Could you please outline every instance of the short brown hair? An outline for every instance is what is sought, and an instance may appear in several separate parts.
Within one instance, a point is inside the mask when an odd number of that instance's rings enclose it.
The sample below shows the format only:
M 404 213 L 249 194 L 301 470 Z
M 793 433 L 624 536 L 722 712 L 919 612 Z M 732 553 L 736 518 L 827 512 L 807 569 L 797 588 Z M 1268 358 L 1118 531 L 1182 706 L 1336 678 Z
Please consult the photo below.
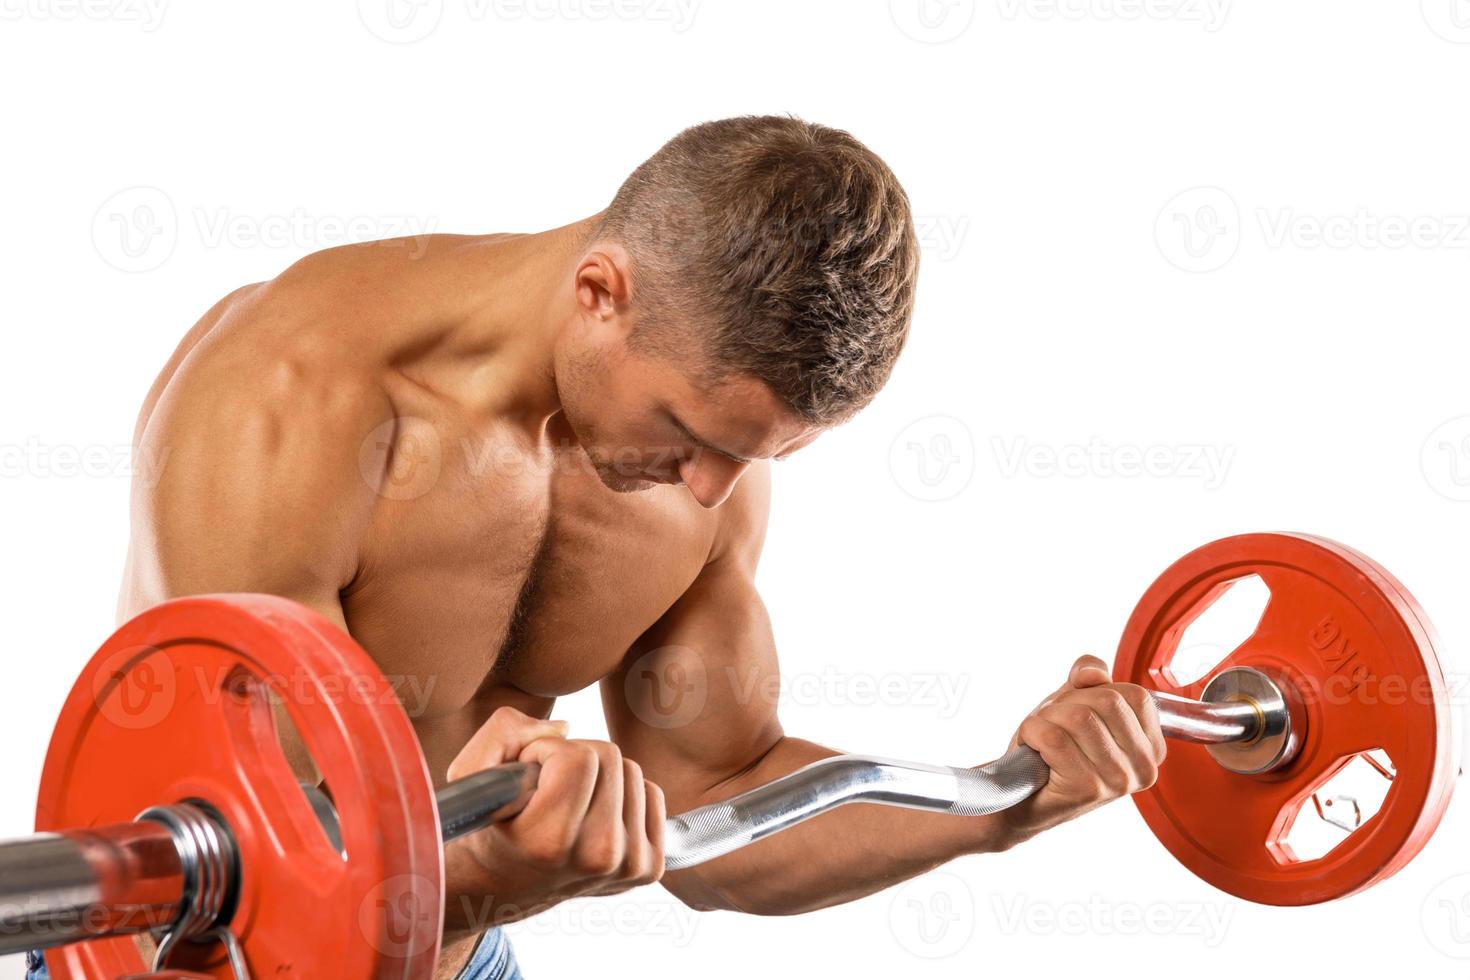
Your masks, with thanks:
M 700 124 L 678 134 L 629 176 L 605 213 L 598 235 L 616 240 L 628 249 L 633 265 L 635 338 L 666 345 L 668 323 L 709 321 L 709 330 L 697 338 L 711 379 L 744 372 L 761 380 L 802 419 L 821 426 L 843 421 L 868 403 L 888 378 L 906 338 L 912 311 L 919 251 L 907 196 L 888 166 L 849 133 L 785 116 L 745 116 Z

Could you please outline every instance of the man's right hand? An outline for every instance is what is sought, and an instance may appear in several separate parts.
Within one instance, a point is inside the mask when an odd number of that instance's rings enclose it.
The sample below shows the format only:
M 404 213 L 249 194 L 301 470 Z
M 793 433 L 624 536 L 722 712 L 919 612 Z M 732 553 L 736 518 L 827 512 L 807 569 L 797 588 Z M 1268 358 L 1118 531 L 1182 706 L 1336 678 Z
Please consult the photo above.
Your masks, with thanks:
M 446 848 L 447 895 L 446 938 L 474 934 L 492 926 L 522 919 L 575 896 L 613 894 L 660 879 L 664 869 L 663 836 L 666 803 L 659 787 L 645 779 L 638 764 L 623 757 L 618 747 L 608 742 L 567 739 L 565 723 L 534 719 L 510 707 L 502 707 L 478 730 L 448 769 L 451 780 L 509 761 L 537 762 L 541 767 L 538 786 L 526 808 L 518 816 L 450 843 Z
M 1118 798 L 1146 789 L 1154 783 L 1168 748 L 1161 729 L 1156 705 L 1147 691 L 1136 684 L 1113 683 L 1103 660 L 1085 655 L 1074 663 L 1066 683 L 1041 703 L 1021 724 L 1011 745 L 1026 744 L 1040 754 L 1051 771 L 1047 784 L 1032 797 L 998 814 L 1008 843 L 1015 844 Z

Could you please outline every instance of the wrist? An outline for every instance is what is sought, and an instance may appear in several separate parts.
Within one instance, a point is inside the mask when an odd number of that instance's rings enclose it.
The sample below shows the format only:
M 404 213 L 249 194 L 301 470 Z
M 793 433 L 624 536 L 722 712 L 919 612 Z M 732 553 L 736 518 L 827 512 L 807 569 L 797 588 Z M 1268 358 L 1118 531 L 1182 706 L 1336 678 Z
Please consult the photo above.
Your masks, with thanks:
M 512 869 L 505 867 L 499 875 L 492 865 L 490 850 L 471 837 L 449 843 L 445 849 L 444 944 L 479 936 L 488 929 L 524 919 L 540 909 L 527 908 L 526 903 L 506 899 L 506 895 L 514 892 L 515 875 Z

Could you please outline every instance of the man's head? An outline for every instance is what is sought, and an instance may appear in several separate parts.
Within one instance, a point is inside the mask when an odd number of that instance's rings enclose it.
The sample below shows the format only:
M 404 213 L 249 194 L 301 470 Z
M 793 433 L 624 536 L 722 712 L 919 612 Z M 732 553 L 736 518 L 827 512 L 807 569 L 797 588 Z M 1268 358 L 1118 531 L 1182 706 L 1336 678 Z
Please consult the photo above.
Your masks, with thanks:
M 743 117 L 707 123 L 683 131 L 632 173 L 609 206 L 576 272 L 577 319 L 558 345 L 557 384 L 567 418 L 606 483 L 615 489 L 638 489 L 652 482 L 684 482 L 706 507 L 723 501 L 750 460 L 787 454 L 862 409 L 885 383 L 907 336 L 919 254 L 907 197 L 887 165 L 849 134 L 787 117 Z

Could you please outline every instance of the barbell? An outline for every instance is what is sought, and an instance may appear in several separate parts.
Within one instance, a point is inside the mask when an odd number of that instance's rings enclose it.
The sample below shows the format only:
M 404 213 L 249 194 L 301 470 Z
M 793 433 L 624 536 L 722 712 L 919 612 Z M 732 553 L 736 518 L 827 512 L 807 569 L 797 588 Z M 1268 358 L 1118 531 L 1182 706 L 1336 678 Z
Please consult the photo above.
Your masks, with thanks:
M 372 659 L 340 629 L 301 605 L 273 596 L 236 594 L 182 598 L 150 609 L 120 628 L 89 661 L 62 709 L 46 759 L 37 806 L 36 836 L 0 843 L 0 953 L 44 948 L 56 980 L 142 976 L 146 968 L 131 934 L 148 931 L 159 940 L 153 964 L 154 976 L 428 978 L 437 962 L 443 919 L 444 843 L 520 812 L 536 789 L 537 766 L 510 762 L 435 789 L 407 716 Z M 1344 897 L 1396 873 L 1426 844 L 1448 805 L 1455 772 L 1446 685 L 1430 623 L 1406 589 L 1378 564 L 1341 544 L 1302 534 L 1248 534 L 1215 541 L 1176 561 L 1143 595 L 1122 633 L 1113 675 L 1151 690 L 1165 735 L 1182 743 L 1164 760 L 1156 786 L 1133 797 L 1154 834 L 1189 870 L 1232 895 L 1266 904 L 1303 905 Z M 845 804 L 862 802 L 976 817 L 1013 806 L 1045 786 L 1049 772 L 1037 753 L 1023 745 L 973 770 L 855 755 L 830 757 L 739 796 L 669 818 L 665 833 L 667 869 L 691 868 Z M 1392 781 L 1380 808 L 1326 855 L 1305 861 L 1292 852 L 1286 833 L 1323 786 L 1357 758 L 1367 758 Z M 1271 594 L 1255 630 L 1204 679 L 1182 684 L 1170 666 L 1183 631 L 1232 584 L 1258 575 Z M 273 699 L 283 703 L 330 792 L 298 783 L 277 738 Z

